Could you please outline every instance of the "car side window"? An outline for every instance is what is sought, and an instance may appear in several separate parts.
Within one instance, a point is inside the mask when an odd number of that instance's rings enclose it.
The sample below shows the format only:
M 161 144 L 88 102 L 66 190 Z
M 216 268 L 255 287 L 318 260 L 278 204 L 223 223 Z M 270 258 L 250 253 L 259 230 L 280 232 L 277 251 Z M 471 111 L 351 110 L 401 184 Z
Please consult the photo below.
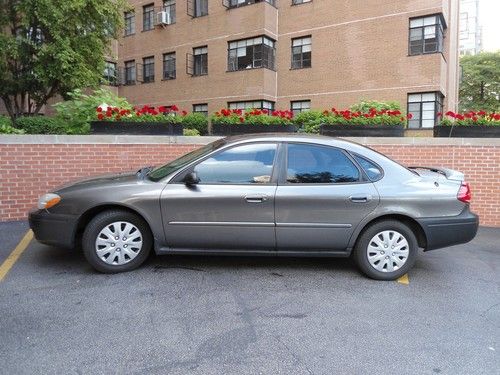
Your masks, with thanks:
M 376 164 L 369 160 L 356 154 L 353 154 L 354 158 L 362 168 L 365 172 L 368 177 L 371 181 L 375 181 L 381 178 L 383 174 L 382 170 Z
M 287 182 L 292 183 L 339 183 L 358 182 L 360 179 L 360 172 L 353 162 L 339 149 L 333 147 L 304 144 L 288 144 L 287 169 Z
M 271 143 L 257 143 L 238 146 L 223 151 L 207 159 L 195 166 L 194 170 L 200 180 L 200 184 L 208 184 L 212 183 L 223 184 L 259 184 L 270 183 L 273 169 L 273 164 L 277 149 L 277 144 Z

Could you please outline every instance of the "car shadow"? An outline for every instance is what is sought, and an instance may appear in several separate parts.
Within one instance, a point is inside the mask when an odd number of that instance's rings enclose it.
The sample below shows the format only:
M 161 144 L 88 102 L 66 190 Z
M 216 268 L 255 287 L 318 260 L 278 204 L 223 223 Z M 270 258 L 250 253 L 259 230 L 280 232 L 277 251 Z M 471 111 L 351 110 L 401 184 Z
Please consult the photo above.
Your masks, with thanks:
M 183 270 L 195 272 L 203 272 L 218 273 L 228 271 L 260 270 L 268 272 L 272 276 L 281 277 L 286 273 L 292 271 L 326 271 L 359 274 L 351 258 L 288 257 L 264 256 L 178 255 L 160 255 L 152 254 L 138 270 L 142 270 L 157 273 L 162 273 L 171 270 Z M 31 255 L 38 268 L 50 270 L 57 273 L 98 274 L 87 262 L 81 250 L 75 249 L 67 249 L 43 245 L 35 242 L 31 244 Z

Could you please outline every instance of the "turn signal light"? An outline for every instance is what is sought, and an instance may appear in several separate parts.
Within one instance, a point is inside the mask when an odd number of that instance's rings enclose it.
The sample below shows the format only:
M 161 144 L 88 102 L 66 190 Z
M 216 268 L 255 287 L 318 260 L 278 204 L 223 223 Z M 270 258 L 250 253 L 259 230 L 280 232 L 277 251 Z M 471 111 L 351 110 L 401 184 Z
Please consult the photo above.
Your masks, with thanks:
M 470 203 L 472 198 L 472 195 L 469 183 L 463 181 L 458 192 L 457 197 L 458 200 L 465 203 Z
M 41 197 L 40 198 L 38 202 L 38 208 L 41 209 L 47 209 L 54 206 L 60 202 L 61 198 L 59 195 L 53 193 L 49 193 L 47 194 L 46 194 Z

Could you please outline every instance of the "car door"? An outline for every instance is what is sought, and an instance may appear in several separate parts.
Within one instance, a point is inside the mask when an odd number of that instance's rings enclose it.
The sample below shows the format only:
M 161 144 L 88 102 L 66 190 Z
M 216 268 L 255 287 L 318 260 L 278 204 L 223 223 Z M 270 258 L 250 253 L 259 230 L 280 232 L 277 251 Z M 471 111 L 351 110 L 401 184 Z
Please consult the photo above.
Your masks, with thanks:
M 239 250 L 275 250 L 274 198 L 277 186 L 277 177 L 273 176 L 275 160 L 278 154 L 278 143 L 272 142 L 246 143 L 230 147 L 211 155 L 187 170 L 184 174 L 195 171 L 200 182 L 189 187 L 182 182 L 182 174 L 166 186 L 161 195 L 161 207 L 167 247 L 176 248 Z
M 345 250 L 356 225 L 378 205 L 379 195 L 373 184 L 366 178 L 361 170 L 344 150 L 334 147 L 301 143 L 289 143 L 286 148 L 285 165 L 282 171 L 276 194 L 275 208 L 277 247 L 278 251 L 308 250 L 312 251 Z

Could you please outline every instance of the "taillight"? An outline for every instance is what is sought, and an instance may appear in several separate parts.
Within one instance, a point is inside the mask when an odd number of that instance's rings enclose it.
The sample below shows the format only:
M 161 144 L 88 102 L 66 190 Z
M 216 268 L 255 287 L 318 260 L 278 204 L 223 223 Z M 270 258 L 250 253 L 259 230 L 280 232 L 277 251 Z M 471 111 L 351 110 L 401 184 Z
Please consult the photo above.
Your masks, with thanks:
M 458 200 L 465 203 L 470 203 L 472 198 L 472 195 L 469 183 L 463 181 L 458 192 L 457 197 Z

